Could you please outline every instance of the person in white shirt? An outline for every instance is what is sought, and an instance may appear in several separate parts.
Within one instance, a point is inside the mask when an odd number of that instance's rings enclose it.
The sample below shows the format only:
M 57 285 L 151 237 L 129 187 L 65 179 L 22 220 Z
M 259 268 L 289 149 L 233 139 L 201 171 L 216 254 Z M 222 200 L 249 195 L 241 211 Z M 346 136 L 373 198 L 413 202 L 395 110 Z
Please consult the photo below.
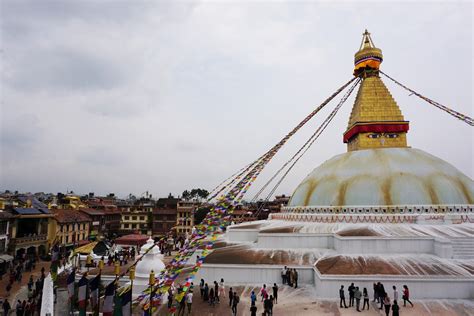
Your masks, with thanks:
M 399 301 L 398 300 L 398 298 L 399 294 L 397 289 L 396 286 L 393 286 L 393 300 Z
M 282 267 L 281 274 L 282 280 L 282 284 L 286 284 L 287 282 L 287 276 L 286 278 L 287 273 L 287 269 L 286 265 L 283 269 Z
M 188 292 L 186 295 L 186 302 L 188 309 L 188 314 L 191 315 L 192 302 L 193 298 L 193 294 L 192 292 Z

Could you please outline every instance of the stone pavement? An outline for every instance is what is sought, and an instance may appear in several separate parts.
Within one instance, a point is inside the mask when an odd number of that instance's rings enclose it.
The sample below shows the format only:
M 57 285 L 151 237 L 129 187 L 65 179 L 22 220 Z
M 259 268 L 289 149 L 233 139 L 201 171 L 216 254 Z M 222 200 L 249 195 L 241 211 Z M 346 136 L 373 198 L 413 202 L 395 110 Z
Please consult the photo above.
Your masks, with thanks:
M 26 286 L 29 280 L 30 275 L 33 275 L 34 282 L 41 274 L 41 268 L 44 267 L 45 269 L 45 274 L 49 273 L 51 263 L 46 261 L 41 261 L 36 264 L 36 268 L 30 272 L 23 272 L 23 276 L 20 283 L 15 281 L 13 284 L 12 289 L 9 296 L 7 296 L 6 288 L 9 281 L 9 277 L 8 273 L 3 276 L 2 280 L 0 280 L 0 297 L 2 301 L 6 298 L 8 299 L 11 305 L 13 305 L 12 302 L 16 302 L 16 297 L 18 293 L 22 288 L 22 287 L 26 288 Z
M 359 313 L 354 308 L 340 309 L 338 300 L 324 300 L 314 299 L 313 288 L 301 288 L 295 289 L 285 286 L 281 286 L 279 292 L 279 303 L 274 305 L 273 316 L 289 316 L 293 315 L 298 316 L 327 315 L 345 316 L 358 315 L 386 315 L 383 311 L 376 308 L 375 304 L 371 302 L 370 311 L 365 310 Z M 400 311 L 400 315 L 415 316 L 433 315 L 437 316 L 474 315 L 474 300 L 461 300 L 421 301 L 413 300 L 415 307 L 401 307 Z M 232 315 L 227 298 L 221 300 L 221 303 L 213 307 L 208 304 L 203 302 L 200 297 L 199 288 L 195 288 L 194 293 L 194 299 L 191 315 L 202 316 L 221 316 Z M 240 299 L 237 316 L 250 315 L 250 294 L 253 289 L 257 294 L 261 287 L 250 287 L 238 287 L 234 289 L 239 293 Z M 257 305 L 257 315 L 262 315 L 263 309 L 263 303 L 258 296 Z M 165 307 L 156 314 L 161 315 L 169 315 Z

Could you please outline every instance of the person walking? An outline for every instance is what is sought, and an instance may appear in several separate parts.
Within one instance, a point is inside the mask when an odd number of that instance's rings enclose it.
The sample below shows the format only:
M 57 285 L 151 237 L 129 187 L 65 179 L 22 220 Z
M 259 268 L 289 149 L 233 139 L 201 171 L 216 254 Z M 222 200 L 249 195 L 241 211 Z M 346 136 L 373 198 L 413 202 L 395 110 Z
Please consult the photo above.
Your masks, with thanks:
M 355 288 L 354 283 L 350 283 L 352 284 L 348 287 L 349 297 L 349 307 L 353 307 L 354 305 L 354 294 Z
M 251 297 L 251 303 L 254 304 L 255 304 L 257 299 L 256 295 L 254 291 L 252 291 L 251 294 L 250 299 Z
M 384 298 L 388 295 L 385 290 L 383 284 L 379 282 L 378 284 L 379 286 L 379 290 L 378 294 L 380 303 L 380 308 L 378 309 L 382 310 L 384 307 L 383 301 L 384 303 Z
M 229 307 L 232 307 L 233 297 L 233 291 L 232 287 L 230 287 L 229 292 Z
M 204 293 L 204 288 L 205 284 L 204 279 L 201 279 L 200 281 L 199 288 L 200 286 L 200 291 L 201 299 L 203 299 Z
M 274 286 L 272 288 L 273 292 L 273 296 L 275 304 L 277 304 L 278 296 L 278 289 L 279 289 L 276 283 L 274 283 Z
M 223 298 L 227 297 L 225 295 L 225 285 L 224 280 L 222 277 L 221 280 L 219 284 L 219 296 L 222 296 Z
M 285 265 L 283 269 L 282 267 L 281 273 L 282 283 L 283 285 L 286 284 L 286 272 L 287 268 Z
M 408 301 L 413 308 L 413 304 L 410 300 L 410 297 L 409 290 L 407 286 L 408 285 L 403 285 L 403 298 L 402 296 L 404 303 L 404 307 L 406 307 L 406 301 L 407 303 Z
M 298 273 L 296 269 L 292 269 L 294 270 L 294 277 L 295 289 L 297 288 L 298 284 Z
M 367 305 L 367 310 L 369 310 L 369 297 L 368 293 L 367 288 L 364 288 L 363 291 L 363 300 L 364 298 L 363 306 L 362 310 L 365 310 L 365 306 Z
M 398 301 L 399 295 L 398 291 L 396 287 L 396 286 L 391 287 L 393 288 L 393 299 L 394 301 Z
M 354 296 L 354 297 L 356 301 L 356 309 L 359 313 L 360 311 L 360 302 L 362 295 L 361 290 L 360 292 L 359 287 L 355 287 Z
M 377 302 L 376 301 L 378 302 L 378 287 L 377 283 L 374 282 L 373 285 L 373 289 L 374 295 L 373 302 Z
M 264 301 L 264 314 L 266 315 L 270 315 L 270 304 L 271 302 L 269 298 L 267 297 Z
M 16 312 L 16 315 L 19 316 L 23 316 L 24 314 L 24 310 L 22 304 L 23 303 L 19 300 L 17 300 L 17 303 L 15 308 Z
M 255 302 L 252 302 L 250 309 L 251 315 L 252 316 L 257 316 L 257 308 Z
M 10 303 L 9 305 L 8 299 L 5 299 L 5 300 L 2 305 L 4 313 L 5 316 L 7 316 L 8 315 L 11 308 Z
M 204 294 L 203 299 L 206 303 L 207 302 L 209 301 L 209 288 L 207 283 L 205 283 L 204 290 Z
M 274 299 L 272 295 L 270 295 L 269 300 L 270 301 L 269 306 L 269 315 L 273 315 L 273 313 Z
M 215 297 L 215 293 L 214 288 L 210 288 L 209 293 L 209 302 L 210 306 L 215 306 L 215 302 L 216 298 Z
M 387 295 L 386 294 L 383 300 L 383 304 L 385 308 L 385 312 L 386 316 L 389 316 L 390 312 L 391 302 L 390 297 Z
M 341 287 L 339 291 L 340 301 L 340 308 L 343 308 L 342 303 L 344 303 L 344 308 L 348 308 L 346 304 L 345 297 L 344 285 L 341 285 Z
M 188 310 L 188 314 L 191 315 L 192 304 L 193 300 L 193 293 L 194 292 L 190 291 L 186 294 L 186 303 Z
M 263 284 L 263 286 L 260 291 L 261 299 L 262 302 L 267 298 L 268 294 L 266 288 L 266 284 Z
M 233 315 L 237 316 L 237 307 L 240 300 L 240 299 L 236 292 L 233 293 L 232 309 Z
M 291 275 L 292 275 L 291 270 L 289 267 L 286 271 L 286 279 L 287 285 L 292 286 L 292 282 Z
M 217 282 L 218 281 L 214 281 L 214 287 L 215 301 L 219 303 L 220 303 L 219 294 L 219 286 Z
M 394 299 L 392 307 L 392 316 L 399 316 L 399 306 L 396 299 L 395 301 Z

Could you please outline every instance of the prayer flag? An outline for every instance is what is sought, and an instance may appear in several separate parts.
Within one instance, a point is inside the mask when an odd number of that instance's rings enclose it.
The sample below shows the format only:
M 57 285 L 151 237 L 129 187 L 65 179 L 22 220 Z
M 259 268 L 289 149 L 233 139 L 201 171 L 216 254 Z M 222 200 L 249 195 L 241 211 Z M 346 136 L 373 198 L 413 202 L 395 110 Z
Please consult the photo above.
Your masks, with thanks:
M 105 293 L 103 307 L 103 316 L 112 316 L 113 314 L 114 309 L 113 307 L 115 291 L 115 281 L 112 281 L 105 289 Z
M 122 316 L 131 316 L 131 310 L 132 292 L 131 287 L 129 287 L 123 292 L 122 292 L 121 296 Z
M 75 271 L 74 268 L 68 276 L 67 279 L 67 288 L 69 297 L 71 300 L 74 296 L 75 288 Z
M 99 274 L 98 274 L 91 280 L 90 284 L 91 298 L 92 303 L 92 307 L 94 310 L 97 305 L 99 296 L 99 287 L 101 279 L 101 275 Z
M 79 314 L 85 316 L 86 312 L 87 302 L 87 295 L 88 279 L 87 279 L 84 274 L 80 280 L 79 279 L 78 286 L 78 296 Z

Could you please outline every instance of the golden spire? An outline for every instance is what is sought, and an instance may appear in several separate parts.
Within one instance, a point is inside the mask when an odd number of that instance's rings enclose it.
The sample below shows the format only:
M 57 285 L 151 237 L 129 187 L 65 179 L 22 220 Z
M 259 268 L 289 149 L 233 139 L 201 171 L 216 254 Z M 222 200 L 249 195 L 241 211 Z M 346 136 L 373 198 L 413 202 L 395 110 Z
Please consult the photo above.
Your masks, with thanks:
M 366 30 L 363 35 L 362 43 L 359 50 L 355 55 L 355 64 L 354 75 L 363 78 L 351 114 L 346 132 L 344 134 L 344 142 L 348 144 L 348 151 L 376 148 L 399 147 L 407 147 L 406 134 L 409 128 L 409 123 L 405 121 L 400 109 L 387 88 L 382 81 L 379 76 L 378 70 L 383 58 L 382 51 L 375 47 L 368 31 Z

